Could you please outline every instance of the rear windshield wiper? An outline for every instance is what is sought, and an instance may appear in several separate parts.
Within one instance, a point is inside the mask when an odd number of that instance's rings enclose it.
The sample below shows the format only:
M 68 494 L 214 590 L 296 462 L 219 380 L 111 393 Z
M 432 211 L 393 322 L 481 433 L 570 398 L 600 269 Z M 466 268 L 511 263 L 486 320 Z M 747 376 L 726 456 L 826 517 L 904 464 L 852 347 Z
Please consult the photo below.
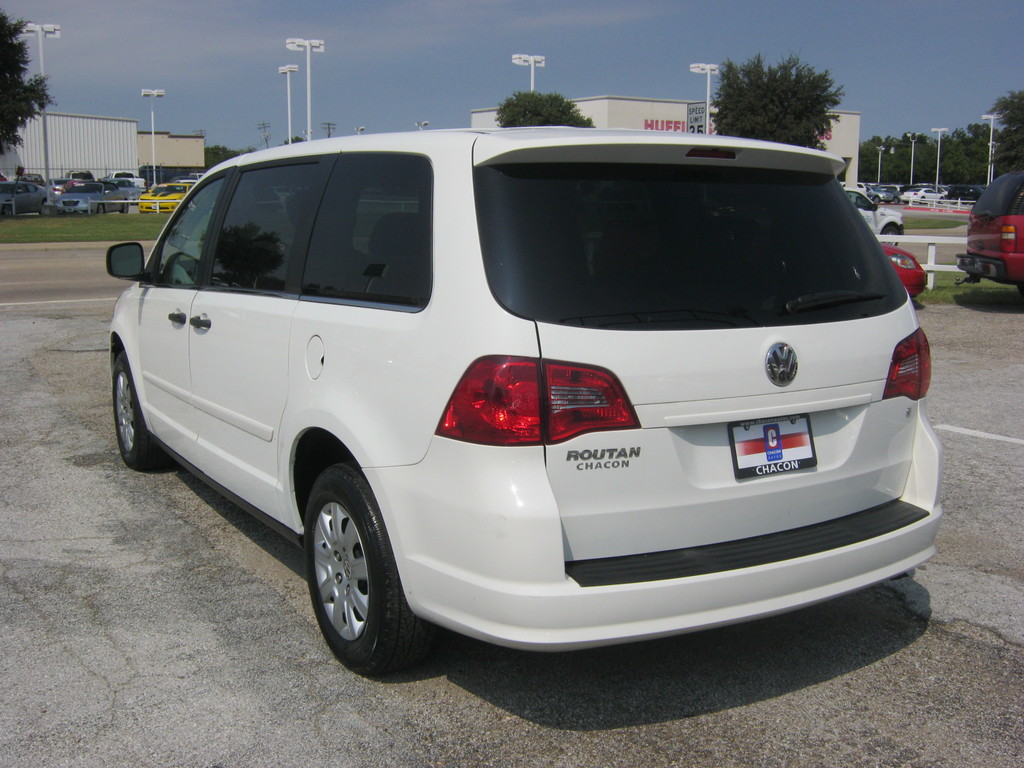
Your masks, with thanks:
M 791 314 L 855 303 L 875 300 L 885 298 L 884 294 L 853 291 L 829 291 L 806 294 L 785 302 L 785 311 Z

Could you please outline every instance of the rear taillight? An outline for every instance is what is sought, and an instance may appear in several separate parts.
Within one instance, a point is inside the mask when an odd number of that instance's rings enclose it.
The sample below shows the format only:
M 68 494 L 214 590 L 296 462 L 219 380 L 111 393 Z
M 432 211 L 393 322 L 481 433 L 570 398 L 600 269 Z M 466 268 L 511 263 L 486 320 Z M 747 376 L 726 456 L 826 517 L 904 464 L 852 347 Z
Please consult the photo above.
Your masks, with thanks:
M 455 388 L 436 431 L 438 435 L 464 441 L 489 445 L 531 445 L 560 442 L 587 432 L 638 427 L 639 423 L 621 384 L 613 374 L 603 369 L 527 358 L 491 356 L 479 359 L 470 366 Z
M 929 388 L 931 376 L 931 365 L 930 348 L 923 330 L 918 329 L 915 333 L 901 341 L 894 350 L 886 382 L 883 399 L 903 396 L 913 400 L 919 400 L 925 396 Z
M 1019 250 L 1017 244 L 1017 231 L 1015 225 L 1004 225 L 1001 227 L 1000 248 L 1001 252 L 1016 252 Z

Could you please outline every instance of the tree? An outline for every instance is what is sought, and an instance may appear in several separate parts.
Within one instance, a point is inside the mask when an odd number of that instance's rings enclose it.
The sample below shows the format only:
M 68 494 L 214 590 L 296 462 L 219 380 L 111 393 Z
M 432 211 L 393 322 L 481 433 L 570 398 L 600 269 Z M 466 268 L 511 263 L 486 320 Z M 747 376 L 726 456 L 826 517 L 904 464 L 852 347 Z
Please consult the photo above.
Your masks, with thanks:
M 29 120 L 39 115 L 52 101 L 49 95 L 45 77 L 37 75 L 27 78 L 29 56 L 27 43 L 22 36 L 26 22 L 20 20 L 13 21 L 0 9 L 0 146 L 21 146 L 22 139 L 18 132 Z
M 999 115 L 999 122 L 1002 127 L 997 133 L 997 143 L 994 159 L 998 174 L 1024 169 L 1024 90 L 1010 92 L 996 101 L 991 112 Z
M 591 118 L 582 115 L 574 102 L 557 93 L 540 93 L 532 92 L 516 92 L 499 105 L 496 116 L 497 124 L 501 127 L 539 126 L 550 125 L 584 127 L 594 127 Z
M 715 118 L 716 132 L 740 137 L 769 140 L 806 147 L 823 148 L 822 138 L 830 129 L 835 116 L 831 112 L 840 102 L 843 92 L 842 87 L 836 87 L 828 71 L 818 73 L 793 54 L 773 67 L 766 67 L 762 55 L 758 54 L 740 65 L 728 60 L 721 66 L 719 83 L 712 105 L 718 109 Z
M 204 148 L 204 160 L 206 168 L 210 168 L 228 159 L 244 154 L 255 151 L 255 147 L 249 147 L 238 150 L 234 150 L 222 145 L 209 145 Z

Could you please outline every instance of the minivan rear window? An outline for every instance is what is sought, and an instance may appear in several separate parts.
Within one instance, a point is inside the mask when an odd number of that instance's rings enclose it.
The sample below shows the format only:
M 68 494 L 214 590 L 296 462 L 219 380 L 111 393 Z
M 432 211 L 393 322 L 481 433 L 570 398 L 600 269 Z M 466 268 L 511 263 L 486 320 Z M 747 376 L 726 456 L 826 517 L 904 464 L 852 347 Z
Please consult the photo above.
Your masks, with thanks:
M 672 165 L 511 163 L 474 169 L 478 225 L 489 284 L 498 301 L 512 313 L 540 322 L 628 330 L 754 327 L 837 321 L 889 313 L 908 298 L 869 229 L 832 176 L 773 170 Z

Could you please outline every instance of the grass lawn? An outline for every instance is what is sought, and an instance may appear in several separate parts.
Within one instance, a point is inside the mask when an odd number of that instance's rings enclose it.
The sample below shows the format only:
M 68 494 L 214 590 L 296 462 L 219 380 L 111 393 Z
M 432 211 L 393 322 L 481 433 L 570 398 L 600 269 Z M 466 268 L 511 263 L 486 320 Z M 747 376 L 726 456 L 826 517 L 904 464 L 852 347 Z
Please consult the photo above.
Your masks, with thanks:
M 962 220 L 942 218 L 927 218 L 907 217 L 903 220 L 906 230 L 936 230 L 953 229 L 967 225 L 966 217 Z
M 916 297 L 916 302 L 926 306 L 930 304 L 991 305 L 1024 306 L 1024 298 L 1015 286 L 998 284 L 988 280 L 983 280 L 979 283 L 969 283 L 958 286 L 954 283 L 961 275 L 949 272 L 938 272 L 935 277 L 935 289 L 926 290 Z
M 146 241 L 155 240 L 160 230 L 170 214 L 154 213 L 111 213 L 87 215 L 78 214 L 66 215 L 42 216 L 31 214 L 13 217 L 9 216 L 0 217 L 0 243 L 88 242 L 121 241 Z

